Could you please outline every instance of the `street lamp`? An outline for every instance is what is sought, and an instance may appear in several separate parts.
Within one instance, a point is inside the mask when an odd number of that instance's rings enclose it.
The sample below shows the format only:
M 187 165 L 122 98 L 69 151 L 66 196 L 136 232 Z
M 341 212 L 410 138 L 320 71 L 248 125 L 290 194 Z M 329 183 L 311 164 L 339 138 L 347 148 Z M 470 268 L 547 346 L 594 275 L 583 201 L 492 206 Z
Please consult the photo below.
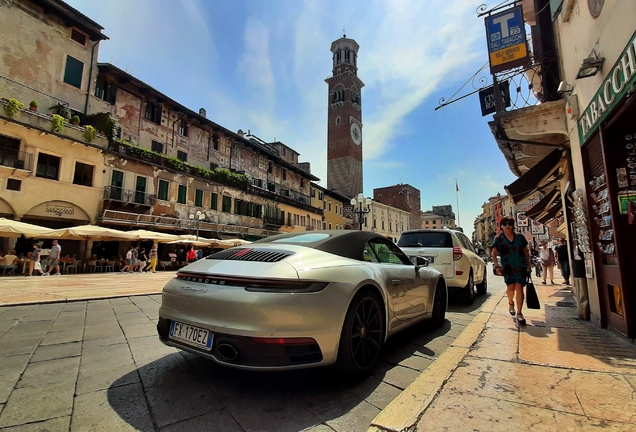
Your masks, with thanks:
M 364 216 L 370 212 L 369 206 L 371 205 L 372 201 L 370 198 L 365 198 L 362 193 L 359 193 L 356 198 L 352 198 L 350 202 L 353 207 L 353 213 L 358 215 L 359 226 L 359 230 L 362 230 L 362 225 L 364 221 Z M 356 205 L 359 207 L 356 210 Z
M 200 224 L 205 218 L 205 214 L 200 211 L 195 212 L 197 213 L 190 213 L 189 215 L 189 219 L 195 223 L 196 227 L 196 239 L 198 242 L 199 238 L 199 230 Z

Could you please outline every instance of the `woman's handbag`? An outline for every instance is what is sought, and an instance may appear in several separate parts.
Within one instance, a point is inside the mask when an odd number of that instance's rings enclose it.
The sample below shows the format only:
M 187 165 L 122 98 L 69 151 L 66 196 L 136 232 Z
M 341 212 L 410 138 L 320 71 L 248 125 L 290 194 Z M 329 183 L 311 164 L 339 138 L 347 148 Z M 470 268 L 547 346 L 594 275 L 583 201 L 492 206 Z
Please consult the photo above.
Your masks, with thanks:
M 526 288 L 526 305 L 528 309 L 540 309 L 540 302 L 534 285 L 530 276 L 529 275 L 528 282 Z

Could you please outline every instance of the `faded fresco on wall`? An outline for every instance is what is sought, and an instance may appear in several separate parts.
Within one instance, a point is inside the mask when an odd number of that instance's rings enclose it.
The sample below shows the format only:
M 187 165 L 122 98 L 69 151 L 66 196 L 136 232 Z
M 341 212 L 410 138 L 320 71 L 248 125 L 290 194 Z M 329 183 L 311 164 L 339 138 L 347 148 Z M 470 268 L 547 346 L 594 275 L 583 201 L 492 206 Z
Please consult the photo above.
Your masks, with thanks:
M 189 155 L 194 159 L 202 161 L 207 161 L 208 145 L 208 133 L 201 129 L 192 126 L 189 130 L 190 134 L 189 139 L 190 144 Z
M 115 114 L 122 128 L 124 133 L 137 138 L 138 140 L 140 108 L 140 100 L 136 97 L 124 91 L 119 90 L 117 96 L 117 100 L 116 104 L 117 110 Z

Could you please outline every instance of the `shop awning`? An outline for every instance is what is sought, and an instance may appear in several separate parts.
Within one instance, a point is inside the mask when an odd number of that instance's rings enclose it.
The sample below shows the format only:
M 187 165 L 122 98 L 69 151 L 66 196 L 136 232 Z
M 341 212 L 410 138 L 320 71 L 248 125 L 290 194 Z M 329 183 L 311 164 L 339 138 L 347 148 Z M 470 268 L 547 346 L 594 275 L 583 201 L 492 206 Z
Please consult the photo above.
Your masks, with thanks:
M 562 149 L 555 149 L 529 170 L 515 181 L 504 188 L 515 204 L 519 203 L 538 189 L 547 185 L 555 179 L 555 175 L 559 168 L 563 153 Z
M 562 213 L 562 209 L 563 207 L 561 201 L 558 201 L 544 214 L 535 220 L 543 224 L 546 224 L 558 216 Z
M 542 199 L 531 208 L 525 212 L 526 217 L 534 219 L 542 214 L 545 210 L 550 208 L 554 200 L 558 198 L 558 189 L 555 189 L 550 192 Z

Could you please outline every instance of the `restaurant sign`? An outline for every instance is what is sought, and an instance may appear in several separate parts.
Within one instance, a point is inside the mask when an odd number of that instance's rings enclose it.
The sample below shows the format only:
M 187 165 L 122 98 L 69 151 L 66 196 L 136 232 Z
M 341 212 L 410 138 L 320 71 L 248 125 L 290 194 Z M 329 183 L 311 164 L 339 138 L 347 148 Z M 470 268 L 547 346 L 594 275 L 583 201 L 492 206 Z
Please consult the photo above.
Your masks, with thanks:
M 578 120 L 578 128 L 580 141 L 580 145 L 584 144 L 602 121 L 605 119 L 623 97 L 636 83 L 636 33 L 634 33 L 626 47 L 621 54 L 615 64 L 606 76 L 604 81 Z

